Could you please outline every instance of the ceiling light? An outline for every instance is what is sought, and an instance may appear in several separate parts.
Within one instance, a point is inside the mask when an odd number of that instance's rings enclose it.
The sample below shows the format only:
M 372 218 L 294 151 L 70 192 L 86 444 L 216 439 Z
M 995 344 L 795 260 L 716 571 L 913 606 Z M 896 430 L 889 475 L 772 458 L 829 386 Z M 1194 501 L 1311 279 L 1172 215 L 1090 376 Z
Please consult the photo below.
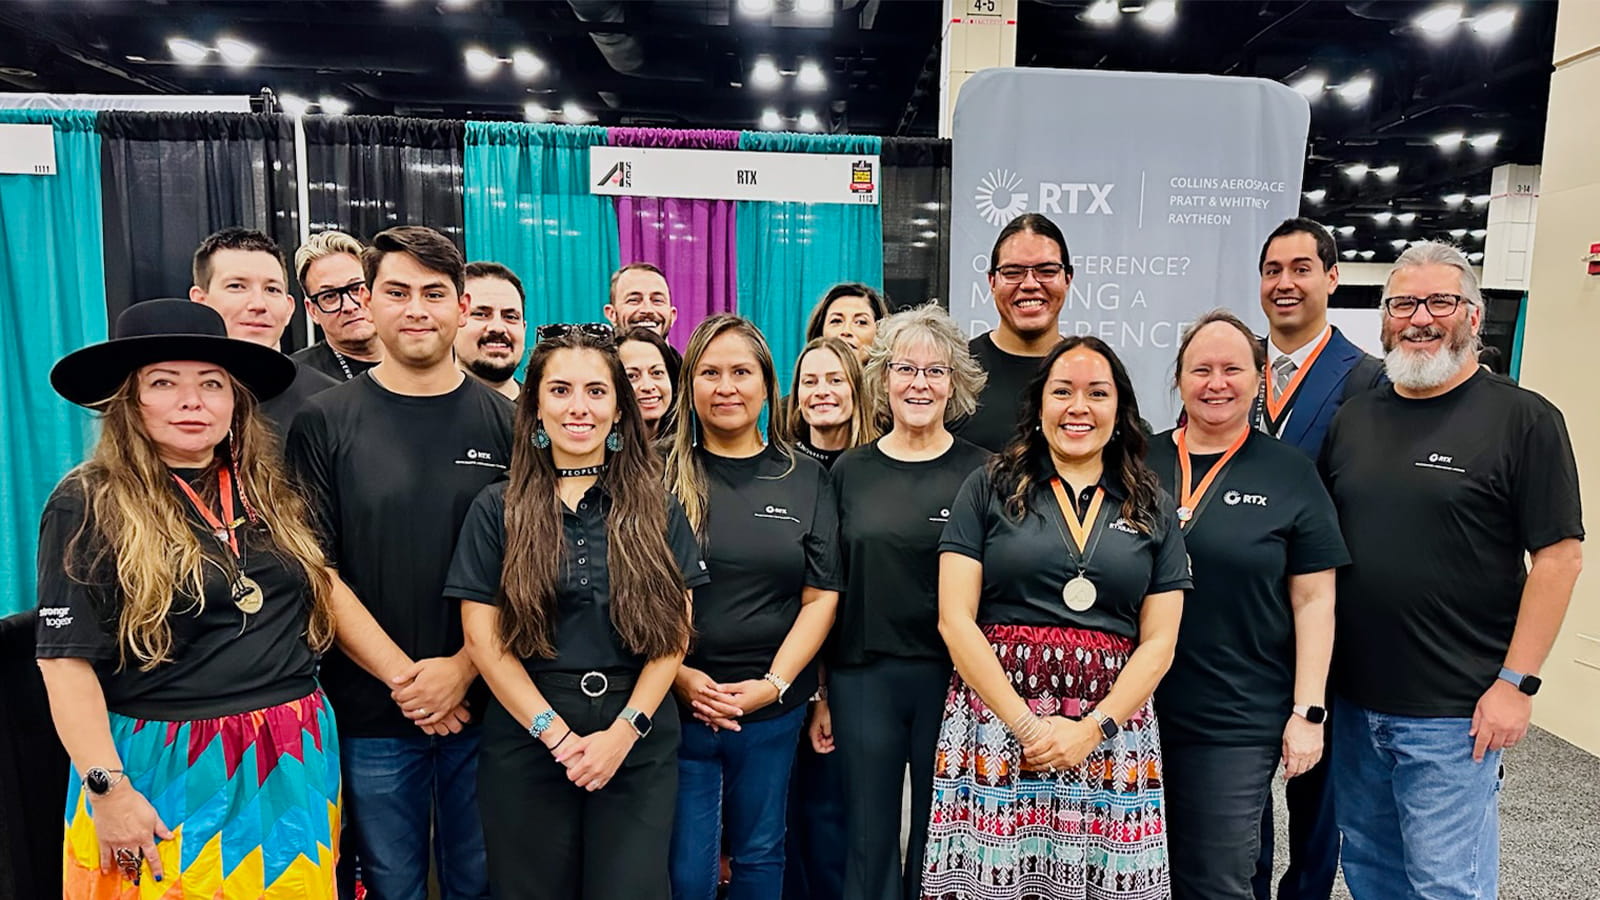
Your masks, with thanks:
M 805 60 L 800 65 L 797 76 L 797 83 L 800 88 L 808 90 L 818 90 L 826 87 L 826 80 L 820 67 L 815 61 Z
M 1459 206 L 1466 201 L 1467 197 L 1464 193 L 1453 193 L 1442 196 L 1442 200 L 1446 205 L 1453 208 Z
M 1350 249 L 1342 252 L 1342 256 L 1346 259 L 1352 259 L 1356 258 L 1358 250 Z
M 1083 20 L 1098 24 L 1105 24 L 1116 21 L 1121 13 L 1117 0 L 1098 0 L 1080 15 Z
M 1363 75 L 1348 81 L 1336 88 L 1335 91 L 1343 102 L 1349 105 L 1356 105 L 1365 101 L 1372 91 L 1374 84 L 1373 79 L 1369 76 Z
M 1380 224 L 1387 224 L 1393 217 L 1393 213 L 1387 211 L 1383 211 L 1375 214 L 1373 214 L 1373 219 Z
M 534 78 L 544 71 L 545 63 L 536 55 L 530 51 L 523 49 L 514 52 L 512 56 L 512 68 L 518 77 L 526 80 Z
M 1394 217 L 1396 221 L 1403 225 L 1410 225 L 1416 220 L 1416 213 L 1412 212 L 1408 212 L 1398 214 Z
M 477 78 L 485 78 L 493 74 L 498 69 L 499 60 L 484 49 L 477 47 L 469 47 L 464 52 L 464 61 L 469 74 Z
M 1470 203 L 1474 206 L 1481 206 L 1489 203 L 1491 198 L 1489 194 L 1478 194 L 1468 198 Z
M 1156 28 L 1164 28 L 1170 25 L 1176 19 L 1176 0 L 1150 0 L 1138 15 L 1138 21 L 1149 27 Z
M 442 5 L 451 9 L 458 9 L 463 8 L 471 4 L 474 0 L 441 0 Z
M 1486 229 L 1479 228 L 1481 229 L 1474 229 L 1468 233 L 1474 238 L 1481 239 L 1485 238 L 1488 233 Z
M 1468 262 L 1476 263 L 1481 262 L 1484 258 L 1485 254 L 1480 251 L 1476 251 L 1467 255 Z
M 820 123 L 815 113 L 809 110 L 802 111 L 797 121 L 799 128 L 806 131 L 815 131 L 820 129 Z
M 780 73 L 772 59 L 768 57 L 757 58 L 751 73 L 751 82 L 755 87 L 769 89 L 777 86 L 781 79 Z
M 1460 5 L 1452 4 L 1446 4 L 1434 8 L 1424 13 L 1413 20 L 1413 24 L 1420 30 L 1433 37 L 1440 37 L 1447 33 L 1459 23 L 1462 17 L 1462 9 Z
M 1444 133 L 1433 138 L 1433 143 L 1443 149 L 1449 150 L 1457 148 L 1465 139 L 1464 133 L 1459 131 Z
M 794 7 L 796 13 L 803 16 L 814 17 L 824 16 L 831 12 L 831 0 L 795 0 Z
M 1363 260 L 1369 260 L 1373 259 L 1375 255 L 1375 251 L 1371 250 L 1365 250 L 1360 253 L 1360 255 Z
M 209 53 L 209 48 L 194 41 L 184 38 L 172 38 L 167 41 L 167 45 L 173 57 L 177 62 L 185 64 L 196 64 L 202 61 Z
M 351 105 L 347 100 L 324 94 L 318 101 L 321 112 L 327 115 L 340 116 L 348 113 Z
M 1357 163 L 1344 167 L 1343 171 L 1350 177 L 1359 179 L 1364 177 L 1370 170 L 1368 165 L 1364 163 Z
M 537 102 L 528 102 L 523 106 L 524 119 L 530 122 L 547 122 L 550 117 L 550 111 Z
M 1500 137 L 1499 133 L 1487 133 L 1471 138 L 1468 142 L 1475 150 L 1486 150 L 1495 146 L 1498 142 Z
M 779 130 L 782 126 L 782 120 L 778 112 L 774 109 L 768 108 L 762 114 L 760 120 L 760 127 L 765 130 Z
M 310 105 L 309 101 L 300 97 L 289 94 L 284 94 L 279 96 L 279 105 L 285 113 L 293 117 L 299 117 L 305 114 Z
M 1386 180 L 1395 178 L 1399 172 L 1399 166 L 1391 164 L 1380 168 L 1370 170 L 1378 177 Z
M 1355 226 L 1346 225 L 1334 229 L 1342 236 L 1348 237 L 1353 236 L 1356 230 Z
M 581 124 L 595 121 L 595 117 L 576 102 L 569 100 L 562 105 L 562 115 L 569 124 Z
M 926 248 L 928 245 L 926 241 L 913 241 L 908 245 L 914 248 Z
M 1326 189 L 1320 189 L 1304 192 L 1304 198 L 1314 204 L 1321 204 L 1325 198 L 1327 193 Z
M 1291 85 L 1292 89 L 1304 96 L 1309 100 L 1320 96 L 1326 85 L 1325 76 L 1319 73 L 1312 73 L 1301 78 Z
M 1452 238 L 1459 239 L 1465 237 L 1468 233 L 1468 229 L 1463 228 L 1450 229 L 1448 233 Z
M 1390 245 L 1397 250 L 1404 249 L 1409 243 L 1407 239 L 1400 238 L 1390 241 Z
M 257 47 L 246 42 L 231 38 L 222 38 L 217 41 L 216 50 L 227 65 L 235 67 L 247 66 L 255 59 L 259 52 Z
M 1508 30 L 1512 25 L 1516 17 L 1516 10 L 1512 7 L 1500 7 L 1474 17 L 1470 23 L 1470 27 L 1475 33 L 1485 37 L 1497 36 Z
M 738 0 L 738 6 L 741 12 L 754 16 L 765 15 L 772 12 L 774 5 L 774 0 Z
M 146 57 L 138 55 L 126 55 L 125 60 L 132 62 L 138 62 L 142 63 L 148 61 Z

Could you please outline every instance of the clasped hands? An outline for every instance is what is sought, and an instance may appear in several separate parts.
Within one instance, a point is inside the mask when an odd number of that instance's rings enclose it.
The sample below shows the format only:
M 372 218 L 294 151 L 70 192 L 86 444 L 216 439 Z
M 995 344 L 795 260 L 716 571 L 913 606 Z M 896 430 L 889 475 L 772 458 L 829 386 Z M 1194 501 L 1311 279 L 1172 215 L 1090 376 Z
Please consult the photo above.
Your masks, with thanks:
M 604 787 L 612 778 L 639 737 L 632 725 L 620 718 L 612 721 L 610 727 L 584 735 L 579 735 L 559 715 L 538 739 L 550 750 L 555 760 L 566 768 L 569 781 L 579 787 L 592 792 Z
M 390 679 L 391 697 L 406 717 L 429 735 L 442 736 L 457 733 L 471 720 L 465 701 L 465 694 L 477 674 L 463 655 L 419 659 Z
M 1044 727 L 1027 742 L 1021 742 L 1023 754 L 1023 766 L 1024 770 L 1054 772 L 1080 765 L 1104 739 L 1098 723 L 1088 719 L 1078 720 L 1053 715 L 1038 717 Z
M 778 701 L 778 688 L 764 679 L 753 679 L 725 684 L 716 682 L 703 671 L 685 665 L 680 667 L 675 677 L 673 689 L 680 699 L 689 705 L 695 718 L 710 726 L 714 730 L 741 731 L 738 718 Z

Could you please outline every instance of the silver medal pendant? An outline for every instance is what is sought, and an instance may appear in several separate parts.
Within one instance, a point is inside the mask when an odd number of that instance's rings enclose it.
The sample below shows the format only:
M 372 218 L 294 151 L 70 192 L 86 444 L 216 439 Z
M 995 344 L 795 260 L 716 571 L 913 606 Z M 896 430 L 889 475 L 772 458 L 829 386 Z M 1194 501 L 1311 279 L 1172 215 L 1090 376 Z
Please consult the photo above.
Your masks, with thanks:
M 254 614 L 260 611 L 263 606 L 264 595 L 261 586 L 251 577 L 241 575 L 232 588 L 233 601 L 237 608 L 247 615 Z
M 1062 590 L 1063 601 L 1068 608 L 1075 612 L 1086 612 L 1095 605 L 1097 598 L 1097 590 L 1092 582 L 1083 575 L 1079 574 L 1065 584 Z

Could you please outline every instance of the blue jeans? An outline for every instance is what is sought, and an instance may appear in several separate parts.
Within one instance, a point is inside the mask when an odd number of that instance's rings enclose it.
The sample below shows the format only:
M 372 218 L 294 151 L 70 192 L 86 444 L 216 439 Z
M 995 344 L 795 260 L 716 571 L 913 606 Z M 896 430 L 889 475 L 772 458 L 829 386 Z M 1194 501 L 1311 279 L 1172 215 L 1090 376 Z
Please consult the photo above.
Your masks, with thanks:
M 1487 752 L 1482 763 L 1473 762 L 1470 718 L 1419 718 L 1376 713 L 1341 699 L 1334 711 L 1334 742 L 1339 749 L 1333 760 L 1337 820 L 1343 836 L 1343 872 L 1353 898 L 1360 900 L 1490 900 L 1497 896 L 1498 862 L 1498 799 L 1501 780 L 1501 751 Z
M 441 900 L 485 900 L 489 897 L 484 842 L 476 800 L 478 728 L 443 737 L 359 738 L 342 740 L 345 814 L 356 835 L 362 878 L 369 900 L 425 900 L 428 884 L 430 834 Z
M 741 731 L 716 731 L 685 713 L 679 756 L 679 789 L 671 846 L 671 880 L 674 900 L 714 900 L 717 891 L 721 837 L 725 825 L 732 872 L 726 900 L 774 900 L 782 895 L 788 783 L 806 708 L 801 707 L 773 719 L 743 725 Z

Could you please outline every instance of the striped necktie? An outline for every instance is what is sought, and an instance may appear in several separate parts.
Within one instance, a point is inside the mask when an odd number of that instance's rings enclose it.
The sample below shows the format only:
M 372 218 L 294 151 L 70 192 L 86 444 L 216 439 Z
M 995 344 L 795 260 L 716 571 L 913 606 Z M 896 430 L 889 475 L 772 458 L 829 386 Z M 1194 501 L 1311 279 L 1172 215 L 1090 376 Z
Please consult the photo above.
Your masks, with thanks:
M 1286 390 L 1298 366 L 1288 355 L 1280 355 L 1273 363 L 1275 393 L 1281 397 Z

